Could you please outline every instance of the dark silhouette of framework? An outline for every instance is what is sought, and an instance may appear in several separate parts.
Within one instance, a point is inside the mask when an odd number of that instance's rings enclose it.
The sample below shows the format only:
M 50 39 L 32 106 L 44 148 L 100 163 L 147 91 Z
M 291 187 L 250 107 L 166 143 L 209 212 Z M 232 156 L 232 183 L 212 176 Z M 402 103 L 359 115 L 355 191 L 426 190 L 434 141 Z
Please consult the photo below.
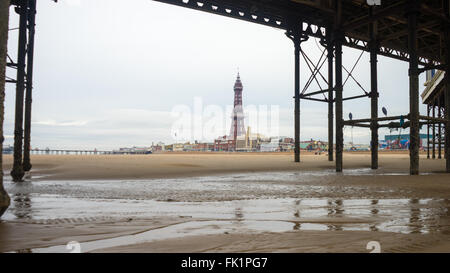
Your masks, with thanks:
M 12 57 L 8 56 L 7 67 L 17 70 L 16 79 L 7 78 L 5 82 L 14 83 L 16 86 L 15 119 L 14 134 L 14 155 L 13 168 L 11 172 L 14 181 L 21 181 L 25 172 L 30 170 L 32 166 L 30 160 L 31 120 L 32 93 L 33 85 L 33 68 L 34 46 L 35 26 L 36 4 L 36 0 L 13 0 L 10 4 L 15 6 L 15 12 L 19 15 L 18 40 L 18 53 L 17 60 L 14 62 Z M 25 94 L 25 111 L 24 108 L 24 92 Z
M 300 99 L 324 102 L 328 104 L 329 160 L 333 161 L 333 136 L 336 135 L 336 172 L 343 171 L 343 126 L 356 126 L 371 129 L 371 169 L 378 169 L 378 127 L 410 127 L 410 174 L 419 174 L 419 129 L 421 124 L 438 124 L 439 128 L 445 128 L 445 143 L 446 171 L 450 172 L 450 92 L 450 52 L 450 21 L 448 0 L 383 0 L 381 6 L 369 6 L 366 0 L 263 0 L 153 0 L 165 3 L 225 16 L 285 30 L 287 36 L 294 42 L 295 64 L 295 87 L 294 91 L 295 111 L 295 161 L 300 163 Z M 17 62 L 9 62 L 8 66 L 17 69 L 17 79 L 7 79 L 16 84 L 16 108 L 14 158 L 14 165 L 11 174 L 15 181 L 21 181 L 25 171 L 31 168 L 29 159 L 33 55 L 34 20 L 36 0 L 15 0 L 10 4 L 15 5 L 20 17 L 18 55 Z M 385 56 L 409 62 L 409 86 L 410 110 L 407 115 L 388 117 L 378 117 L 377 55 Z M 350 77 L 357 82 L 352 75 L 352 71 L 342 66 L 342 46 L 359 49 L 370 53 L 371 91 L 358 96 L 343 97 L 344 84 Z M 440 101 L 439 116 L 423 116 L 419 115 L 419 74 L 430 69 L 438 69 L 446 71 L 444 98 Z M 369 97 L 371 101 L 371 113 L 370 118 L 354 120 L 343 120 L 343 101 Z M 325 62 L 325 58 L 315 65 L 301 49 L 301 43 L 310 37 L 319 38 L 327 53 L 328 73 L 327 78 L 319 72 Z M 304 58 L 312 75 L 301 93 L 300 89 L 300 54 Z M 328 88 L 313 92 L 305 92 L 312 81 L 318 82 L 319 75 L 326 83 Z M 23 136 L 23 97 L 26 88 L 25 111 L 25 132 Z M 347 78 L 343 82 L 343 69 L 348 73 Z M 22 159 L 22 136 L 24 140 L 23 162 Z M 407 119 L 405 123 L 400 125 L 399 119 Z M 324 98 L 316 98 L 320 94 Z M 335 128 L 332 127 L 335 118 Z

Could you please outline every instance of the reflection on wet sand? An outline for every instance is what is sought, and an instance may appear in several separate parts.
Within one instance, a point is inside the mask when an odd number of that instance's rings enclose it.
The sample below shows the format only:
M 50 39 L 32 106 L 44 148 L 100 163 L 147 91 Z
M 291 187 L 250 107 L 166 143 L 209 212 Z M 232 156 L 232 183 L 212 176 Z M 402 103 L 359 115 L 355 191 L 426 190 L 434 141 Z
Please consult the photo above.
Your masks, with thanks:
M 293 223 L 292 230 L 302 230 L 317 227 L 321 230 L 325 228 L 331 231 L 354 230 L 385 231 L 407 233 L 426 233 L 447 231 L 449 227 L 441 225 L 443 218 L 450 219 L 450 203 L 448 199 L 435 200 L 431 199 L 383 199 L 379 200 L 357 199 L 344 200 L 340 199 L 277 199 L 218 202 L 167 202 L 144 200 L 132 200 L 76 199 L 60 196 L 33 197 L 29 194 L 23 193 L 17 193 L 12 196 L 12 206 L 8 211 L 7 220 L 35 219 L 40 220 L 63 219 L 68 220 L 77 218 L 81 215 L 93 218 L 97 217 L 101 214 L 108 214 L 113 211 L 117 212 L 126 211 L 126 215 L 120 213 L 115 217 L 148 217 L 171 214 L 170 216 L 182 215 L 186 217 L 216 220 L 235 220 L 237 225 L 244 220 L 267 221 L 285 221 Z M 271 231 L 269 225 L 266 230 Z M 309 223 L 317 225 L 304 225 Z M 318 221 L 325 224 L 315 223 Z M 33 202 L 33 198 L 38 200 Z
M 370 211 L 373 216 L 374 216 L 378 215 L 379 211 L 376 207 L 378 205 L 379 201 L 377 200 L 371 200 L 371 207 L 372 207 Z M 378 229 L 376 225 L 377 224 L 371 224 L 370 226 L 370 230 L 375 232 L 379 230 Z
M 196 184 L 191 181 L 178 180 L 162 183 L 156 182 L 130 181 L 115 182 L 111 181 L 55 182 L 24 183 L 20 185 L 7 183 L 8 190 L 11 194 L 12 204 L 3 219 L 7 221 L 42 221 L 47 224 L 58 223 L 75 223 L 84 219 L 95 219 L 106 215 L 112 219 L 150 218 L 164 216 L 193 219 L 189 222 L 139 234 L 135 236 L 99 242 L 94 241 L 88 244 L 89 249 L 98 249 L 101 245 L 113 246 L 120 245 L 130 240 L 137 243 L 179 236 L 241 232 L 277 232 L 305 230 L 345 231 L 350 230 L 377 231 L 403 233 L 423 233 L 450 232 L 448 225 L 450 217 L 450 203 L 448 199 L 423 199 L 413 198 L 387 199 L 315 198 L 305 198 L 300 193 L 294 198 L 286 198 L 275 195 L 271 198 L 255 198 L 246 191 L 267 191 L 268 185 L 258 183 L 238 184 L 246 190 L 236 194 L 235 199 L 230 200 L 198 201 L 179 201 L 169 198 L 173 192 L 195 191 L 198 196 L 204 195 L 210 198 L 210 193 L 228 192 L 231 184 L 223 181 L 215 182 L 209 177 Z M 286 191 L 294 188 L 309 191 L 324 190 L 323 187 L 288 185 L 274 185 L 270 184 L 270 188 Z M 158 201 L 145 195 L 154 191 L 163 193 L 165 201 Z M 38 250 L 46 252 L 53 248 Z
M 245 218 L 244 217 L 244 215 L 242 211 L 242 208 L 239 207 L 235 209 L 235 215 L 237 220 Z
M 180 215 L 176 208 L 190 206 L 189 210 L 184 210 L 182 214 L 186 215 L 190 212 L 198 218 L 203 218 L 202 221 L 193 220 L 187 223 L 177 224 L 156 230 L 152 230 L 139 234 L 83 243 L 83 250 L 90 251 L 107 247 L 113 247 L 133 243 L 139 243 L 186 236 L 204 234 L 215 234 L 243 232 L 274 232 L 318 230 L 339 231 L 353 230 L 382 231 L 408 233 L 426 233 L 448 231 L 448 227 L 440 225 L 442 218 L 449 218 L 448 200 L 414 199 L 383 199 L 379 200 L 359 199 L 344 200 L 340 199 L 299 199 L 295 200 L 275 199 L 273 200 L 251 200 L 232 202 L 208 202 L 192 204 L 177 202 L 158 202 L 158 209 L 170 211 L 176 215 Z M 16 195 L 13 211 L 16 219 L 30 218 L 41 209 L 33 210 L 29 209 L 32 197 L 25 195 Z M 54 247 L 31 250 L 33 252 L 66 252 L 64 246 L 56 246 Z M 215 217 L 209 213 L 197 214 L 201 210 L 208 211 L 207 207 L 221 207 L 221 211 L 215 210 Z M 106 202 L 111 208 L 119 204 L 112 200 L 97 200 L 89 206 L 93 206 L 101 202 Z M 139 202 L 129 203 L 120 202 L 121 207 L 130 205 L 128 209 L 133 210 L 133 204 L 145 202 L 140 200 Z M 271 205 L 263 207 L 259 206 L 266 201 Z M 93 202 L 79 199 L 79 203 Z M 153 205 L 147 204 L 147 209 Z M 21 252 L 29 250 L 17 250 Z M 85 208 L 86 204 L 80 206 Z
M 11 209 L 13 214 L 18 218 L 16 219 L 31 219 L 32 217 L 32 203 L 31 199 L 30 194 L 26 194 L 18 193 L 16 195 L 15 193 L 11 199 L 13 200 Z

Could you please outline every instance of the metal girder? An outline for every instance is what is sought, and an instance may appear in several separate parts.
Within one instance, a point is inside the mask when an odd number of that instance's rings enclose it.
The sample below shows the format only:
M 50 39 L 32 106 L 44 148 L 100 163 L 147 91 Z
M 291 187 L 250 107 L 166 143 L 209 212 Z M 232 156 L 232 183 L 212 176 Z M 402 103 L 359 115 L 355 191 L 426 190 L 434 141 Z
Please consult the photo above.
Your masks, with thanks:
M 305 93 L 306 94 L 302 94 L 303 97 L 307 97 L 319 94 L 328 93 L 329 91 L 329 89 L 325 89 L 323 90 L 317 91 Z
M 321 102 L 328 102 L 328 100 L 327 99 L 323 99 L 313 98 L 302 95 L 300 95 L 300 98 L 306 100 L 316 101 Z
M 169 0 L 152 0 L 160 2 L 211 13 L 285 30 L 288 30 L 287 18 L 297 18 L 305 24 L 304 29 L 311 37 L 323 38 L 326 34 L 326 27 L 334 24 L 335 13 L 332 8 L 325 5 L 315 4 L 316 1 L 290 0 L 266 0 L 262 1 L 250 0 Z M 343 25 L 348 28 L 343 30 L 346 38 L 342 45 L 349 47 L 369 51 L 367 44 L 370 39 L 367 25 L 375 20 L 384 21 L 384 27 L 379 37 L 388 36 L 394 33 L 406 33 L 408 28 L 403 8 L 407 1 L 389 0 L 382 1 L 383 7 L 372 16 L 368 15 L 369 6 L 363 1 L 355 1 L 345 0 L 343 4 Z M 437 28 L 432 25 L 425 23 L 421 30 L 429 33 L 434 36 L 426 39 L 419 35 L 419 45 L 418 50 L 419 64 L 424 65 L 431 62 L 443 64 L 444 58 L 442 53 L 444 45 L 440 41 L 440 35 L 444 35 L 442 28 Z M 402 36 L 402 38 L 385 41 L 380 41 L 379 55 L 385 56 L 404 61 L 409 61 L 406 37 Z M 443 0 L 429 0 L 425 6 L 425 11 L 419 15 L 420 22 L 436 21 L 446 24 L 442 10 L 432 8 Z
M 371 95 L 369 94 L 363 94 L 365 95 L 360 95 L 356 96 L 348 97 L 342 99 L 343 101 L 356 99 L 361 98 L 368 97 Z
M 380 11 L 375 13 L 371 16 L 368 14 L 362 17 L 343 25 L 343 29 L 344 31 L 348 31 L 358 27 L 365 26 L 380 19 L 388 16 L 394 14 L 402 12 L 405 8 L 405 3 L 399 1 L 399 2 L 392 5 L 388 7 L 382 8 L 384 9 Z
M 153 0 L 156 1 L 202 11 L 224 16 L 260 24 L 280 29 L 287 30 L 287 26 L 286 17 L 280 14 L 276 15 L 273 11 L 269 13 L 259 9 L 249 1 L 211 1 L 175 0 Z
M 379 39 L 383 41 L 387 41 L 408 35 L 408 30 L 406 29 L 402 29 L 401 31 L 395 32 L 385 36 L 379 37 Z M 429 22 L 421 24 L 418 26 L 418 30 L 423 30 L 429 28 L 435 28 L 435 27 L 440 25 L 439 21 L 435 20 Z

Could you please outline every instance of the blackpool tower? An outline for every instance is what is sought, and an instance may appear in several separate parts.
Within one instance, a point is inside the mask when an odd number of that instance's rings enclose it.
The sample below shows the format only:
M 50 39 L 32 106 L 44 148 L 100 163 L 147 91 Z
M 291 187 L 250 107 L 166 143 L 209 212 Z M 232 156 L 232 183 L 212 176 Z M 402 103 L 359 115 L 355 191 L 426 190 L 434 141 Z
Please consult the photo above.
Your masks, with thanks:
M 239 73 L 238 73 L 236 81 L 234 85 L 234 107 L 232 115 L 232 123 L 230 133 L 230 138 L 232 138 L 235 142 L 235 146 L 236 144 L 236 140 L 238 136 L 245 135 L 244 118 L 243 108 L 242 103 L 242 96 L 243 86 L 240 77 Z

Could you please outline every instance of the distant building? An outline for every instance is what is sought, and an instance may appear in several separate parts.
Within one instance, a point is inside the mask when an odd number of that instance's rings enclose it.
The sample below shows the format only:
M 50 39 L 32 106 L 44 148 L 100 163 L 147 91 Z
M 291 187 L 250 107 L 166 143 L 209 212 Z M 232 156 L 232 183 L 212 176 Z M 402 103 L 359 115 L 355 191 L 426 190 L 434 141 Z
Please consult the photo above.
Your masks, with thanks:
M 6 146 L 3 146 L 3 154 L 13 154 L 14 147 L 10 145 Z
M 246 134 L 237 138 L 236 145 L 236 151 L 245 152 L 257 151 L 260 147 L 262 136 L 259 134 L 253 134 L 251 133 L 251 129 L 250 125 L 247 129 Z
M 180 152 L 184 151 L 185 144 L 181 143 L 176 143 L 172 144 L 172 151 L 175 152 Z
M 285 152 L 295 151 L 294 150 L 294 140 L 293 138 L 285 137 L 281 137 L 280 146 L 280 151 Z
M 275 152 L 280 151 L 280 142 L 279 138 L 273 138 L 269 141 L 271 142 L 261 143 L 260 146 L 260 151 L 263 152 Z
M 165 150 L 165 146 L 164 143 L 160 142 L 158 142 L 155 146 L 153 143 L 151 149 L 153 153 L 161 152 Z
M 347 151 L 370 151 L 370 145 L 368 144 L 359 144 L 349 143 L 345 143 L 344 146 L 344 150 Z
M 196 144 L 185 143 L 183 146 L 183 151 L 188 152 L 194 151 L 194 145 Z
M 328 144 L 327 142 L 317 141 L 312 139 L 308 141 L 301 141 L 300 144 L 300 149 L 303 150 L 311 151 L 322 150 L 327 150 L 328 148 Z
M 294 138 L 286 137 L 281 137 L 281 142 L 284 143 L 294 143 Z
M 214 150 L 214 143 L 195 143 L 193 146 L 193 150 L 196 151 L 201 151 L 205 152 L 206 151 L 210 151 Z
M 134 147 L 130 148 L 119 148 L 119 150 L 113 150 L 113 154 L 151 154 L 152 152 L 151 147 Z
M 380 148 L 385 149 L 409 149 L 410 141 L 410 135 L 408 134 L 394 134 L 392 135 L 385 135 L 385 138 L 383 142 L 380 142 Z M 428 140 L 427 134 L 420 134 L 419 137 L 420 138 L 419 147 L 422 148 L 427 145 L 427 138 Z
M 235 142 L 234 140 L 227 137 L 228 136 L 224 136 L 220 138 L 215 140 L 214 145 L 214 151 L 235 151 L 235 146 L 236 148 Z
M 173 151 L 173 144 L 168 144 L 170 145 L 165 145 L 164 148 L 165 151 Z

